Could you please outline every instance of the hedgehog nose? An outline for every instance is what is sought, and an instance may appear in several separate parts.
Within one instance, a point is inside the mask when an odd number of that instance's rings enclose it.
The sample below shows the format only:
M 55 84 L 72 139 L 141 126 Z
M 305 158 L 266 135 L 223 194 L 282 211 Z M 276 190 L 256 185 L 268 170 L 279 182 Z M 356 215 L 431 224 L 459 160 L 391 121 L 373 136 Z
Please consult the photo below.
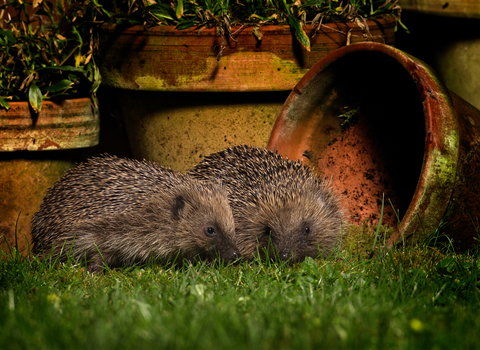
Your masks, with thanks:
M 235 261 L 239 259 L 240 257 L 240 253 L 236 251 L 234 251 L 231 256 L 230 261 Z
M 281 259 L 285 261 L 289 259 L 290 257 L 290 250 L 288 249 L 284 249 L 281 254 Z

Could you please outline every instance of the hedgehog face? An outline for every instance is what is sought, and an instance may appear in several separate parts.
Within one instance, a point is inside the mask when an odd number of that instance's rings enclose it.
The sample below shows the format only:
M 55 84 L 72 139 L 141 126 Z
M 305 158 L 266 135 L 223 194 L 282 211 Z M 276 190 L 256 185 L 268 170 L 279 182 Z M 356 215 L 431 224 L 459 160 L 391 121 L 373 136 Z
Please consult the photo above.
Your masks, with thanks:
M 293 208 L 287 206 L 278 211 L 276 216 L 271 217 L 267 225 L 262 225 L 264 232 L 259 238 L 259 249 L 265 250 L 264 255 L 285 261 L 289 260 L 290 262 L 303 261 L 306 255 L 309 251 L 308 247 L 316 244 L 317 237 L 321 228 L 315 220 L 305 213 L 300 211 L 298 207 Z M 319 255 L 317 250 L 315 257 Z
M 224 222 L 214 222 L 205 224 L 202 231 L 206 239 L 205 250 L 204 254 L 201 254 L 204 259 L 211 261 L 218 257 L 226 262 L 231 262 L 240 258 L 240 254 L 236 242 L 234 231 L 232 227 L 225 227 Z M 197 235 L 202 236 L 201 231 Z
M 218 256 L 225 261 L 232 261 L 238 259 L 240 256 L 237 246 L 235 232 L 235 226 L 232 212 L 227 200 L 225 192 L 206 191 L 202 192 L 197 190 L 189 193 L 184 196 L 177 197 L 175 207 L 173 211 L 178 221 L 178 227 L 183 229 L 181 242 L 189 242 L 188 247 L 185 243 L 181 248 L 189 252 L 187 255 L 191 256 L 198 255 L 211 261 Z
M 328 206 L 322 195 L 310 191 L 296 192 L 290 188 L 285 193 L 273 192 L 267 197 L 261 198 L 239 214 L 237 220 L 237 235 L 242 255 L 253 256 L 258 250 L 262 257 L 275 257 L 282 260 L 289 260 L 293 262 L 304 260 L 306 256 L 315 258 L 320 255 L 329 255 L 341 230 L 341 214 L 336 206 Z

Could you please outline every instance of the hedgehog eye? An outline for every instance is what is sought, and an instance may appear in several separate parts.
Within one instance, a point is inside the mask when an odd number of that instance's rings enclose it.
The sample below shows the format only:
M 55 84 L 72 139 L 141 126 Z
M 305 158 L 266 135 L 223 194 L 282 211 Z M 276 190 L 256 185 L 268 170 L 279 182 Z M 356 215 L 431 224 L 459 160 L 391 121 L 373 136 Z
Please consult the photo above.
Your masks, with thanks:
M 303 230 L 305 234 L 309 234 L 310 233 L 310 229 L 308 226 L 303 229 Z
M 272 229 L 270 227 L 266 227 L 265 231 L 264 232 L 264 236 L 269 237 L 270 237 L 272 233 Z
M 215 236 L 216 234 L 216 232 L 214 228 L 212 227 L 208 227 L 207 226 L 206 231 L 207 236 Z

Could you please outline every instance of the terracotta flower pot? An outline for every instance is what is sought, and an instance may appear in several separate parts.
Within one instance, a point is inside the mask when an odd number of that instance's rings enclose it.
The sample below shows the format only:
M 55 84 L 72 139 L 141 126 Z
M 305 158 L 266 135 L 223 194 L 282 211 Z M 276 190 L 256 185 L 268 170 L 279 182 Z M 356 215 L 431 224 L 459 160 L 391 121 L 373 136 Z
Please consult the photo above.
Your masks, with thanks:
M 336 50 L 312 67 L 296 86 L 288 98 L 277 119 L 267 147 L 291 159 L 301 159 L 313 166 L 328 179 L 342 196 L 351 222 L 359 225 L 365 220 L 379 221 L 383 194 L 385 198 L 385 209 L 382 223 L 397 228 L 389 242 L 390 247 L 406 237 L 423 237 L 433 231 L 447 214 L 448 225 L 442 229 L 462 248 L 467 248 L 476 242 L 480 201 L 480 165 L 478 161 L 480 140 L 480 111 L 447 89 L 426 64 L 395 48 L 377 43 L 360 43 Z
M 80 98 L 64 100 L 58 103 L 44 100 L 42 110 L 38 115 L 34 115 L 27 102 L 11 102 L 9 110 L 0 109 L 0 151 L 39 150 L 73 149 L 97 145 L 99 141 L 99 133 L 100 125 L 98 108 L 93 103 L 90 98 Z
M 399 3 L 403 10 L 410 11 L 417 11 L 429 14 L 432 14 L 444 16 L 465 17 L 476 18 L 480 18 L 480 3 L 476 0 L 451 0 L 447 1 L 441 0 L 400 0 Z
M 7 111 L 0 109 L 0 239 L 0 246 L 7 251 L 6 239 L 11 248 L 15 245 L 15 233 L 17 234 L 19 249 L 25 253 L 30 239 L 30 221 L 33 214 L 37 211 L 48 188 L 67 170 L 75 165 L 75 161 L 79 159 L 79 153 L 72 149 L 94 146 L 99 142 L 99 119 L 98 110 L 89 98 L 67 100 L 60 103 L 45 101 L 41 112 L 36 116 L 32 114 L 26 102 L 10 102 L 11 108 Z
M 400 0 L 399 5 L 405 10 L 402 14 L 402 21 L 410 29 L 411 35 L 403 32 L 397 36 L 399 48 L 410 53 L 429 64 L 438 74 L 448 89 L 452 90 L 477 108 L 480 108 L 480 35 L 478 30 L 480 23 L 480 0 L 451 0 L 447 1 L 437 0 Z M 431 28 L 436 28 L 433 34 Z
M 111 88 L 109 105 L 117 108 L 113 112 L 125 120 L 134 157 L 145 158 L 179 170 L 185 170 L 199 161 L 203 156 L 234 144 L 242 143 L 261 146 L 265 146 L 276 116 L 289 92 L 311 66 L 330 52 L 346 44 L 348 32 L 351 28 L 351 41 L 378 41 L 394 45 L 394 18 L 389 18 L 376 21 L 368 21 L 370 33 L 365 33 L 357 26 L 352 29 L 352 24 L 328 24 L 313 37 L 314 29 L 309 34 L 311 38 L 311 52 L 307 52 L 294 40 L 288 26 L 262 26 L 263 39 L 259 42 L 252 33 L 252 27 L 232 28 L 235 38 L 223 42 L 214 29 L 197 30 L 193 29 L 178 31 L 171 27 L 157 27 L 147 31 L 137 27 L 121 30 L 107 30 L 101 35 L 100 52 L 100 67 L 103 79 L 103 86 Z

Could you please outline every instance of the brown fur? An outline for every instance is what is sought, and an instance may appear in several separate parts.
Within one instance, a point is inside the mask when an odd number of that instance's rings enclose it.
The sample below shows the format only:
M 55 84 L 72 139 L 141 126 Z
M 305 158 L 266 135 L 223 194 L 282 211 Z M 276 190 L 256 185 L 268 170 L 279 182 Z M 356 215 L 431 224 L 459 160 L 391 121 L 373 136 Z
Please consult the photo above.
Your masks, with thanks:
M 244 146 L 236 146 L 207 157 L 190 171 L 191 175 L 203 180 L 220 179 L 227 188 L 234 215 L 239 248 L 243 257 L 250 258 L 258 251 L 269 251 L 269 254 L 277 254 L 284 260 L 300 261 L 307 257 L 328 256 L 339 240 L 342 232 L 343 213 L 339 206 L 339 201 L 331 188 L 306 166 L 298 161 L 291 161 L 263 148 Z M 273 249 L 268 249 L 270 240 Z
M 239 256 L 236 244 L 233 215 L 227 200 L 225 189 L 220 184 L 202 182 L 191 177 L 146 161 L 138 161 L 107 156 L 93 158 L 71 170 L 50 188 L 39 210 L 32 219 L 33 252 L 41 256 L 50 254 L 63 260 L 70 249 L 77 260 L 94 260 L 88 266 L 89 271 L 98 273 L 103 267 L 102 257 L 108 265 L 113 267 L 146 262 L 150 259 L 170 260 L 196 257 L 213 258 L 217 251 L 223 259 L 232 260 Z

